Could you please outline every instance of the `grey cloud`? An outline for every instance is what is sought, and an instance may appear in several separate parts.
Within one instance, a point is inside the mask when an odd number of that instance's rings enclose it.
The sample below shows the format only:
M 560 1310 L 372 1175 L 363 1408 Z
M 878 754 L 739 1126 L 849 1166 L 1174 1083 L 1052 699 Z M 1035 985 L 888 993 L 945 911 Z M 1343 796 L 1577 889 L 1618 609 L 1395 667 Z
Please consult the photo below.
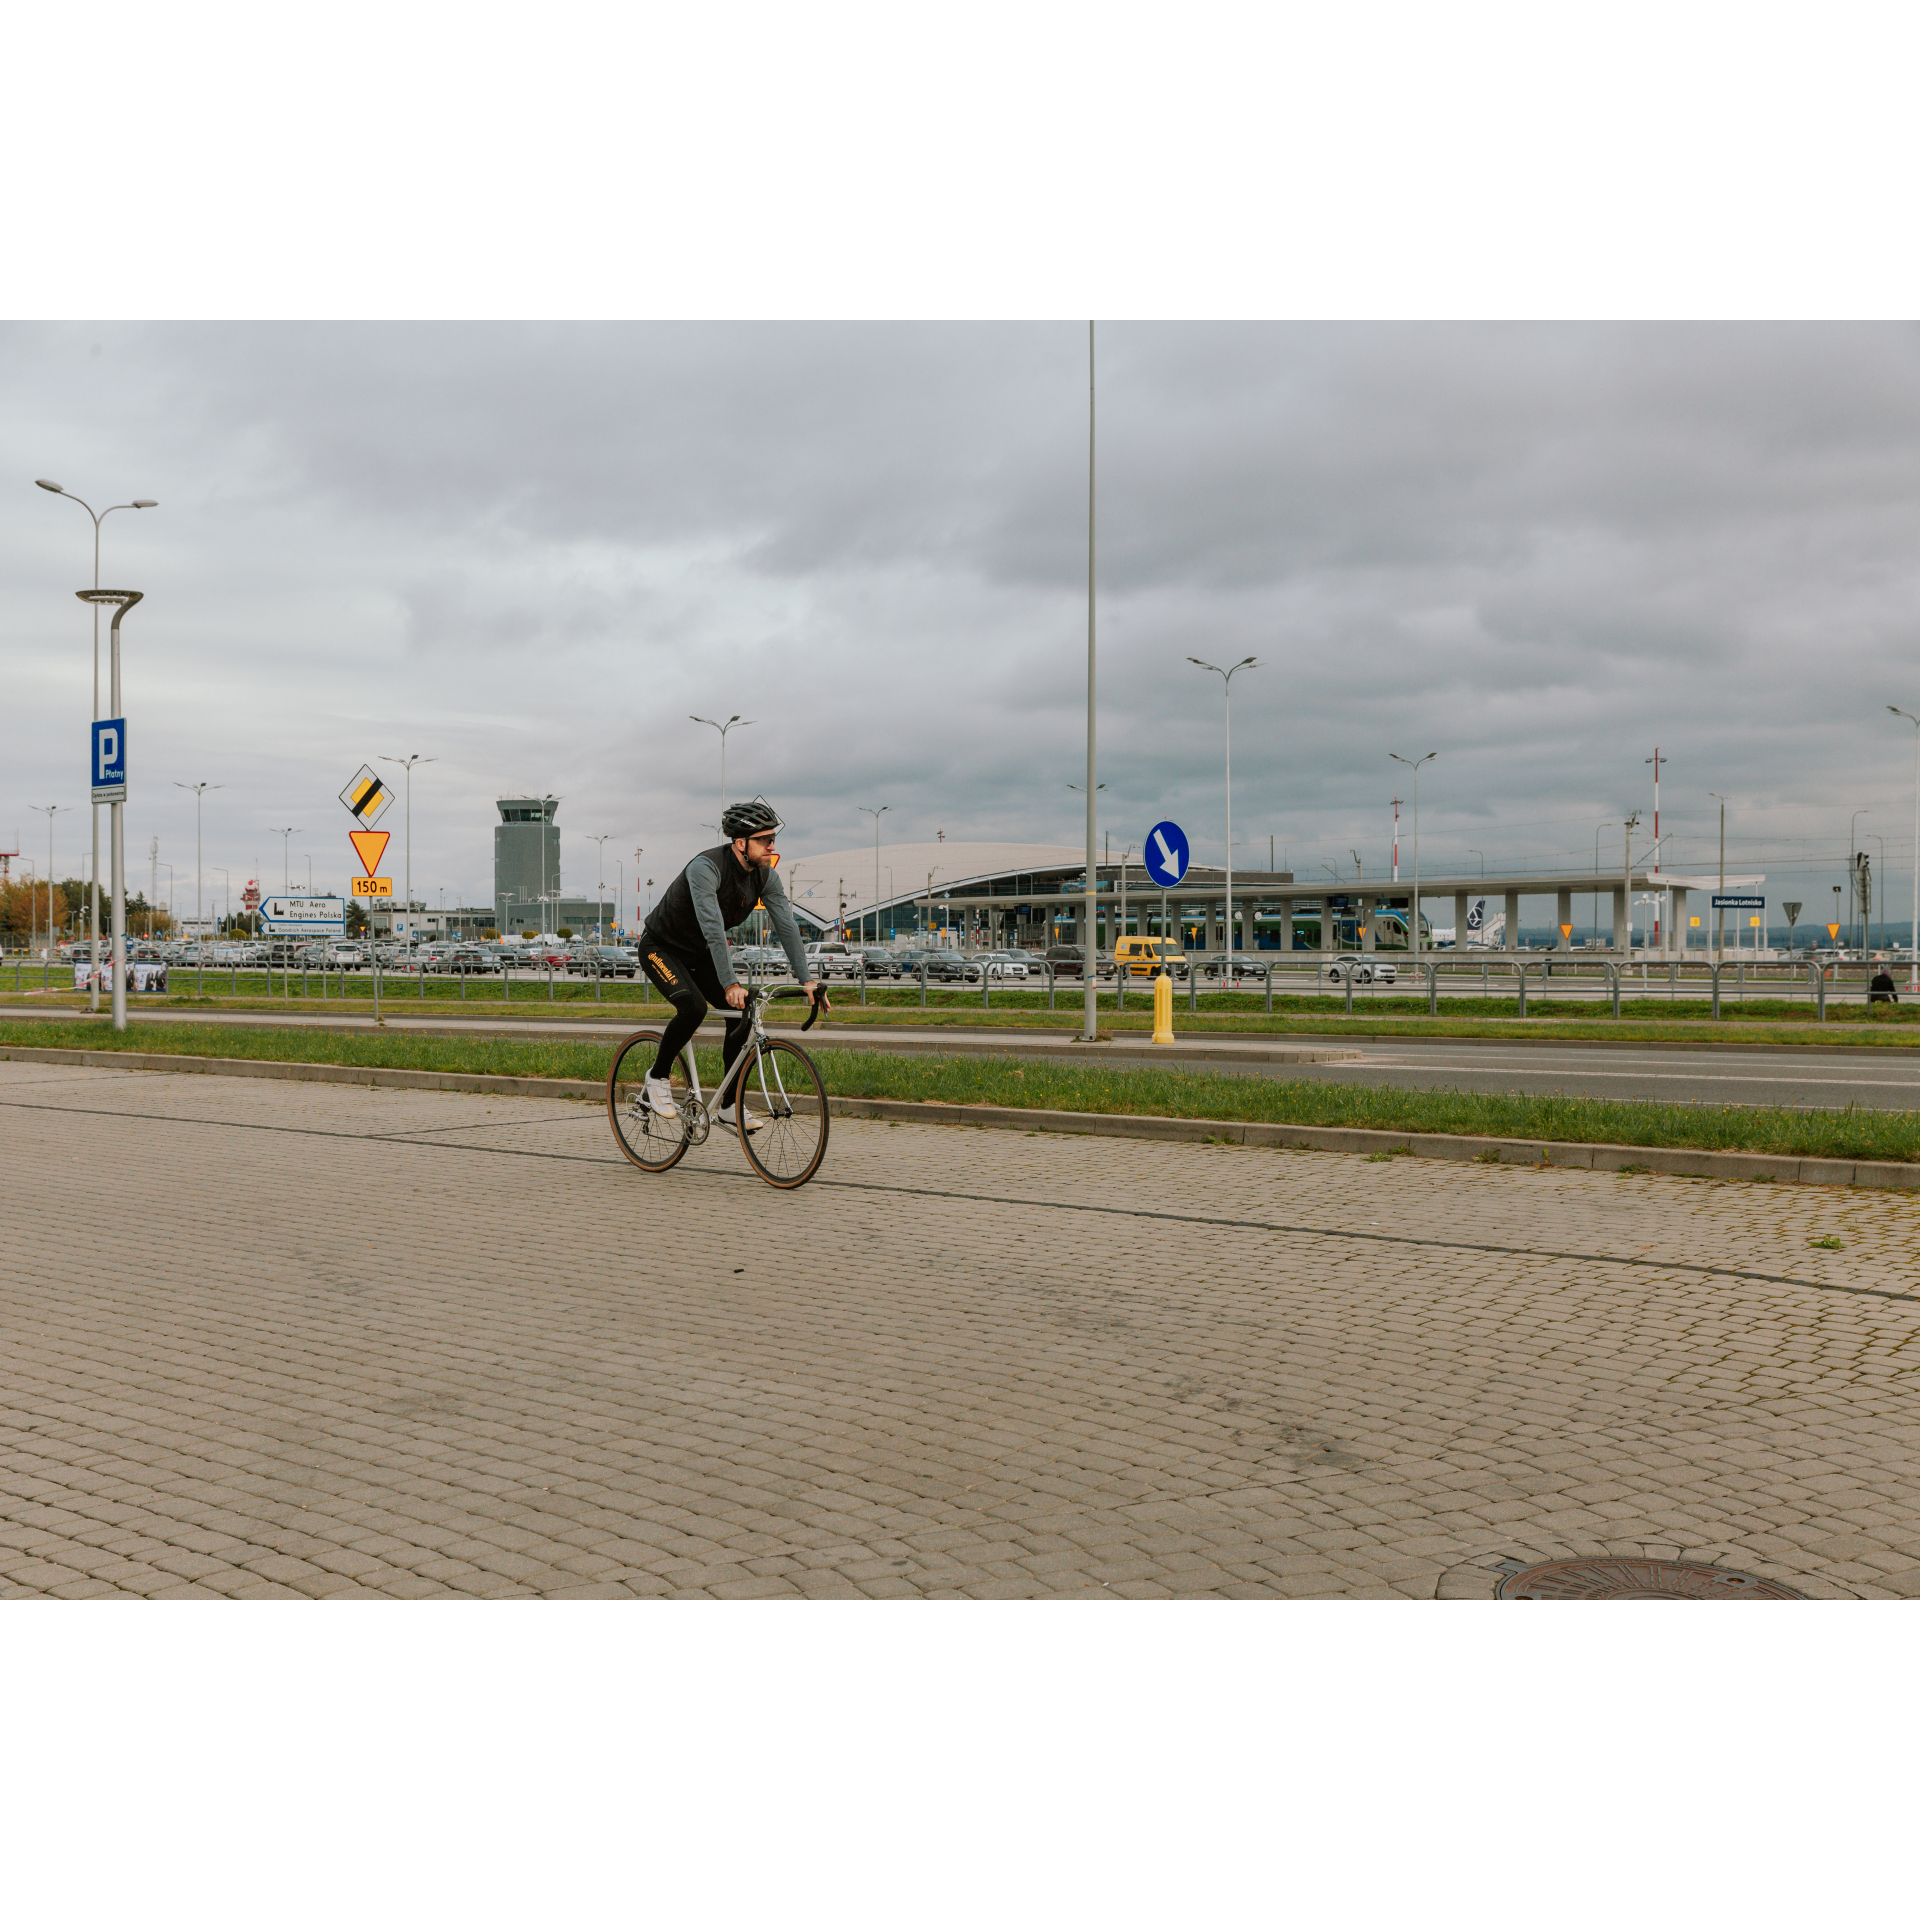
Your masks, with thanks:
M 492 794 L 521 786 L 564 792 L 570 884 L 587 874 L 585 831 L 618 830 L 661 879 L 697 844 L 718 796 L 713 738 L 684 718 L 722 703 L 755 716 L 729 753 L 732 784 L 777 794 L 803 848 L 858 840 L 858 802 L 893 801 L 890 833 L 1071 840 L 1083 749 L 1086 402 L 1084 327 L 863 326 L 14 326 L 0 333 L 1 434 L 18 484 L 0 498 L 0 596 L 17 730 L 13 808 L 68 792 L 85 712 L 84 521 L 30 486 L 43 470 L 100 500 L 119 488 L 159 494 L 162 511 L 108 522 L 109 567 L 150 591 L 128 654 L 142 816 L 178 854 L 192 828 L 165 780 L 231 775 L 208 859 L 247 866 L 288 808 L 337 865 L 335 789 L 370 752 L 442 751 L 415 791 L 415 870 L 475 898 L 488 887 Z M 1235 825 L 1263 863 L 1269 831 L 1305 872 L 1352 846 L 1384 859 L 1396 751 L 1442 749 L 1421 794 L 1431 859 L 1457 861 L 1493 834 L 1501 857 L 1565 852 L 1649 797 L 1643 759 L 1657 739 L 1675 760 L 1665 806 L 1685 835 L 1708 831 L 1706 787 L 1737 795 L 1736 828 L 1814 882 L 1844 856 L 1846 814 L 1870 804 L 1897 864 L 1910 861 L 1911 758 L 1883 701 L 1915 704 L 1913 527 L 1920 490 L 1920 344 L 1908 327 L 1124 326 L 1100 330 L 1101 746 L 1117 846 L 1165 811 L 1188 818 L 1204 858 L 1220 852 L 1219 687 L 1184 655 L 1264 658 L 1235 689 Z

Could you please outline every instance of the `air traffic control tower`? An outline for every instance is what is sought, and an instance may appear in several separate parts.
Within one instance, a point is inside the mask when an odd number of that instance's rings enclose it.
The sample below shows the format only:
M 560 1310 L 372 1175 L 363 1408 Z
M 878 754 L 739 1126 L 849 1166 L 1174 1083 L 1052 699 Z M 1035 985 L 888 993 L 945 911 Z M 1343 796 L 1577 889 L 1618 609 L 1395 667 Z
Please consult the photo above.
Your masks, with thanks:
M 543 904 L 543 896 L 558 896 L 561 883 L 560 837 L 556 822 L 558 796 L 504 796 L 495 801 L 500 815 L 494 837 L 494 893 L 497 927 L 502 934 L 534 934 L 555 929 L 556 904 Z

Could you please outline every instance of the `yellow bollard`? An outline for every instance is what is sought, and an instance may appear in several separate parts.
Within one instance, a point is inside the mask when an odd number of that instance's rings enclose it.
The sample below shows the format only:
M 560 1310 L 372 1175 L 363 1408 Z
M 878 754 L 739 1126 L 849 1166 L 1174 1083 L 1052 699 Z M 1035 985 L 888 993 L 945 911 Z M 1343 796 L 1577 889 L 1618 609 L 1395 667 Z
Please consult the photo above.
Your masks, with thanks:
M 1152 1044 L 1173 1044 L 1175 1038 L 1172 1025 L 1172 984 L 1170 972 L 1163 968 L 1156 976 L 1153 993 L 1154 1021 Z

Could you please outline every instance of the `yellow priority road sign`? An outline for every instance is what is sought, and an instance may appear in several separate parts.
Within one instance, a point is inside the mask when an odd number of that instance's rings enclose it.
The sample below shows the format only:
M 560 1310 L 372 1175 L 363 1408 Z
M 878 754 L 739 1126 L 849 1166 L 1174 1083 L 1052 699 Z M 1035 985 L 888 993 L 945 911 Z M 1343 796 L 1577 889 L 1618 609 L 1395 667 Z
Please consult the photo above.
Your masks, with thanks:
M 370 767 L 365 764 L 340 792 L 339 799 L 354 816 L 360 827 L 371 827 L 392 800 L 392 793 Z
M 351 878 L 351 892 L 355 898 L 393 898 L 394 886 L 391 877 L 377 876 L 355 876 Z

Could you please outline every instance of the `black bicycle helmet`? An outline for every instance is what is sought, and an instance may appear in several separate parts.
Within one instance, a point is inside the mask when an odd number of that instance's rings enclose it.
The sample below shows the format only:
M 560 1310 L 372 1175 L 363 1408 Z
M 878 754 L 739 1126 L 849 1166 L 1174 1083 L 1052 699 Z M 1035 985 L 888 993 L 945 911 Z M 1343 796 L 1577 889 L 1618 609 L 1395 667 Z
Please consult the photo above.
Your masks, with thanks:
M 763 796 L 755 796 L 752 800 L 732 804 L 723 813 L 721 826 L 728 839 L 745 838 L 781 829 L 784 824 Z

